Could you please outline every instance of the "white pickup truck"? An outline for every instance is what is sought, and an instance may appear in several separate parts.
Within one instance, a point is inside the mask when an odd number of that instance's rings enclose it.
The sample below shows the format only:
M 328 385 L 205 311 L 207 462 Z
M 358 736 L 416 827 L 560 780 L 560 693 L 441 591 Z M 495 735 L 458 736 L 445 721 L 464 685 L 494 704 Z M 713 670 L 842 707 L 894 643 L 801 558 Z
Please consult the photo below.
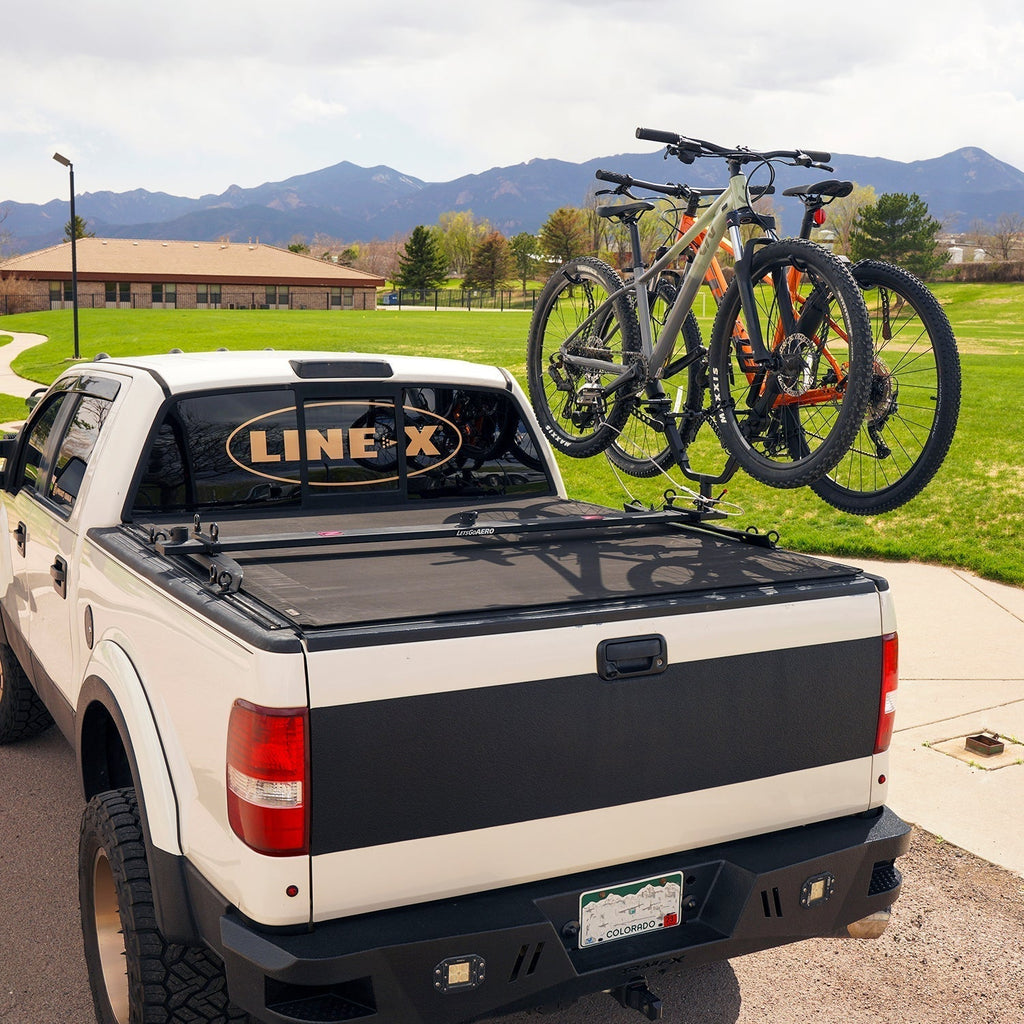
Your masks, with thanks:
M 39 400 L 18 435 L 4 441 L 0 575 L 0 743 L 24 740 L 55 722 L 75 749 L 86 801 L 79 852 L 84 947 L 100 1024 L 230 1020 L 452 1024 L 526 1008 L 558 1006 L 601 989 L 656 1020 L 662 1007 L 646 981 L 670 971 L 814 936 L 878 935 L 899 892 L 909 828 L 884 806 L 896 676 L 895 613 L 883 579 L 776 548 L 764 534 L 732 532 L 673 509 L 619 511 L 569 500 L 521 390 L 506 371 L 451 361 L 268 351 L 99 360 L 69 368 Z

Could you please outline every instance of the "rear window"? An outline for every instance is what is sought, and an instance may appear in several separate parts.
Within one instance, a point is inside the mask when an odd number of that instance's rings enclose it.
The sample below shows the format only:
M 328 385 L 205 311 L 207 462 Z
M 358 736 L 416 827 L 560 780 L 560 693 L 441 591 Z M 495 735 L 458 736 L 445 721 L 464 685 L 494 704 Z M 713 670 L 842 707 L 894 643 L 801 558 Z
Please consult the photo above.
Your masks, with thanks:
M 168 405 L 146 448 L 131 509 L 135 516 L 190 510 L 255 506 L 350 505 L 393 502 L 543 496 L 554 492 L 529 426 L 520 419 L 517 403 L 507 392 L 467 388 L 418 387 L 341 397 L 321 394 L 301 396 L 289 388 L 209 393 L 175 399 Z

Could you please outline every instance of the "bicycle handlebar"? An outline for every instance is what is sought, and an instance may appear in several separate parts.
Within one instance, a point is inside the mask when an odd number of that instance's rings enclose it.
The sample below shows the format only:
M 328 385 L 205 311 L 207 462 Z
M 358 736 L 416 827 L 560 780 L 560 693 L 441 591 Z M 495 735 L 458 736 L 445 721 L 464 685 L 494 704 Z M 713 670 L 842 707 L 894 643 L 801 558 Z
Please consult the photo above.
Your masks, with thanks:
M 681 141 L 681 137 L 675 133 L 660 130 L 638 127 L 636 130 L 636 137 L 641 140 L 652 141 L 673 145 L 677 144 Z
M 783 150 L 758 152 L 743 148 L 727 148 L 705 140 L 689 138 L 667 131 L 638 127 L 635 134 L 638 139 L 663 143 L 669 146 L 666 155 L 674 155 L 684 163 L 692 163 L 698 156 L 713 156 L 744 163 L 779 160 L 791 162 L 795 166 L 814 167 L 831 171 L 827 164 L 831 157 L 830 152 L 813 150 Z
M 600 180 L 616 184 L 625 189 L 636 188 L 652 191 L 678 198 L 688 199 L 706 197 L 720 194 L 725 190 L 720 188 L 700 189 L 680 183 L 656 183 L 634 178 L 630 175 L 598 169 L 594 176 Z M 774 186 L 756 186 L 749 191 L 754 199 L 767 195 L 774 194 Z
M 629 175 L 598 169 L 595 173 L 596 178 L 628 188 L 635 187 L 658 192 L 667 195 L 684 198 L 688 196 L 690 191 L 686 185 L 673 183 L 662 184 L 649 182 L 634 178 Z

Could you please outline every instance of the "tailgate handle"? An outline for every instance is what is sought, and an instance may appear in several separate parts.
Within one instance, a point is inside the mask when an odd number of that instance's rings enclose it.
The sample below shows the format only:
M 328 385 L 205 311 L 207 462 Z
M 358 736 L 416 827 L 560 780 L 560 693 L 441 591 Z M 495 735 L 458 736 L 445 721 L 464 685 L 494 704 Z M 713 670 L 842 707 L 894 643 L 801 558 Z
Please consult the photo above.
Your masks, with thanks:
M 667 652 L 667 643 L 664 636 L 656 634 L 603 641 L 598 645 L 597 652 L 598 672 L 602 679 L 612 680 L 664 673 L 668 663 Z

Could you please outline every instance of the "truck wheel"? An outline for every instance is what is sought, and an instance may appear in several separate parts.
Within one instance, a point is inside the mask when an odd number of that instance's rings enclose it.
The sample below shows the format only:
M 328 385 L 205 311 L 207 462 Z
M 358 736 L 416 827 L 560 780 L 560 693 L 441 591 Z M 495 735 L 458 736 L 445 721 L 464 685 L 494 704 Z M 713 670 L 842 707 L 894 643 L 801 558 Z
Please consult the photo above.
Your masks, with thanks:
M 6 744 L 31 737 L 43 731 L 53 724 L 53 719 L 31 685 L 12 650 L 7 644 L 0 643 L 0 744 Z
M 100 793 L 87 804 L 82 823 L 79 848 L 79 892 L 85 955 L 97 1020 L 101 1024 L 159 1024 L 174 1021 L 216 1024 L 248 1021 L 248 1016 L 228 1003 L 222 962 L 205 948 L 168 944 L 157 929 L 143 837 L 135 791 L 127 788 Z

